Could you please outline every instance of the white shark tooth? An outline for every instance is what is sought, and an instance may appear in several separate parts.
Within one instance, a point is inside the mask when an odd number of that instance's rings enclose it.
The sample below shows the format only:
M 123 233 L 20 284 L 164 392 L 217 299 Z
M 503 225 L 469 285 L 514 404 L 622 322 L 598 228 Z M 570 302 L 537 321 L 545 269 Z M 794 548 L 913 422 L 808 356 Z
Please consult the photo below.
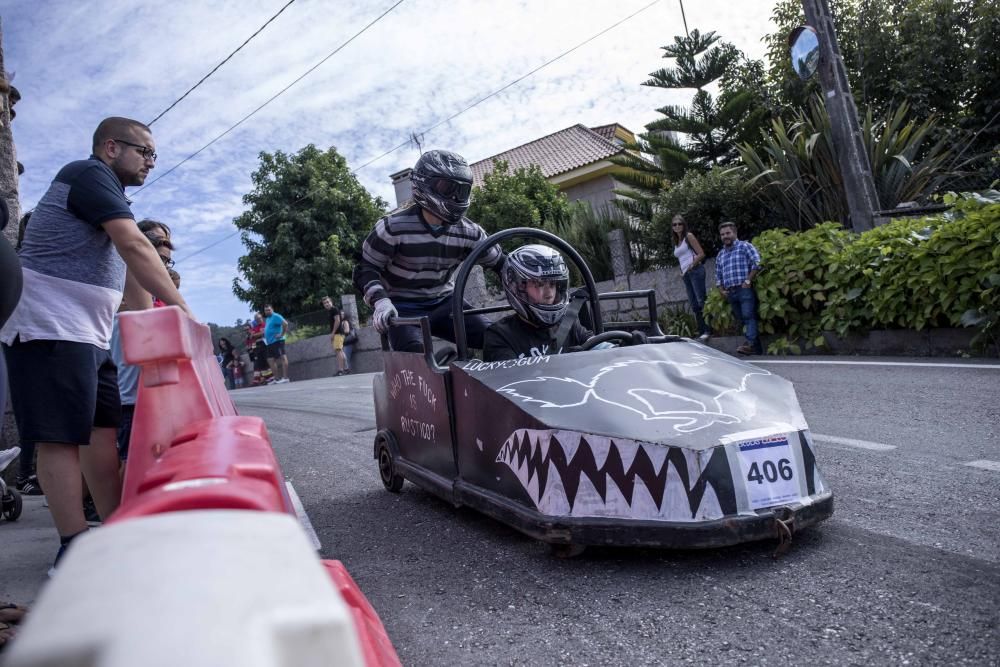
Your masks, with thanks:
M 616 483 L 609 475 L 606 475 L 606 499 L 605 499 L 603 516 L 623 518 L 631 518 L 631 507 Z
M 531 477 L 525 488 L 537 507 L 539 503 L 539 479 L 537 473 Z
M 698 520 L 712 520 L 722 518 L 723 514 L 717 495 L 711 485 L 706 484 L 705 491 L 698 508 L 696 514 Z
M 613 439 L 613 442 L 617 449 L 622 462 L 623 470 L 627 473 L 632 466 L 636 455 L 642 445 L 633 441 L 627 440 Z
M 590 447 L 591 452 L 595 461 L 596 468 L 599 470 L 603 468 L 606 462 L 610 448 L 611 441 L 608 437 L 592 435 L 581 436 L 581 440 L 586 440 Z
M 692 521 L 693 519 L 688 500 L 687 490 L 683 481 L 673 465 L 668 464 L 662 505 L 659 514 L 661 518 L 673 521 Z
M 633 490 L 631 508 L 630 507 L 631 517 L 635 519 L 646 520 L 656 519 L 660 511 L 642 479 L 636 476 Z
M 546 487 L 542 497 L 536 504 L 540 512 L 544 514 L 556 516 L 564 516 L 570 514 L 570 508 L 560 474 L 553 463 L 550 461 Z
M 688 476 L 692 485 L 700 477 L 702 468 L 700 457 L 704 451 L 711 453 L 712 450 L 705 450 L 695 451 L 682 449 L 687 466 Z M 706 464 L 710 457 L 705 459 Z
M 580 434 L 569 431 L 556 431 L 553 435 L 558 442 L 564 452 L 567 463 L 571 462 L 575 456 L 580 443 Z
M 547 459 L 551 438 L 551 432 L 547 431 L 539 431 L 539 437 L 538 442 L 541 449 L 541 458 L 543 461 Z
M 659 475 L 664 465 L 670 449 L 669 445 L 661 445 L 653 443 L 643 443 L 642 448 L 650 460 L 655 474 Z
M 584 474 L 581 474 L 577 491 L 572 510 L 572 516 L 601 516 L 604 509 L 604 501 L 600 496 L 588 477 Z

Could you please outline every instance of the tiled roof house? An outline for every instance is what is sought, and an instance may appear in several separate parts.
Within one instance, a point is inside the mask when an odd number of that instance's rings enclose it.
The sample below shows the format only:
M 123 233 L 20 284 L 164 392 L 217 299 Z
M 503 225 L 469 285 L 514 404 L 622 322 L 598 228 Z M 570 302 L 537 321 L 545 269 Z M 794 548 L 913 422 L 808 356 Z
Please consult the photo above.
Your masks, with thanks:
M 611 124 L 590 128 L 579 123 L 554 133 L 471 164 L 475 186 L 482 185 L 484 177 L 491 172 L 495 161 L 506 161 L 511 170 L 536 164 L 549 182 L 556 184 L 570 201 L 587 200 L 596 209 L 602 208 L 615 198 L 614 189 L 620 187 L 612 175 L 621 169 L 607 159 L 624 151 L 623 144 L 634 141 L 633 133 L 619 124 Z M 399 203 L 409 197 L 409 168 L 391 175 Z

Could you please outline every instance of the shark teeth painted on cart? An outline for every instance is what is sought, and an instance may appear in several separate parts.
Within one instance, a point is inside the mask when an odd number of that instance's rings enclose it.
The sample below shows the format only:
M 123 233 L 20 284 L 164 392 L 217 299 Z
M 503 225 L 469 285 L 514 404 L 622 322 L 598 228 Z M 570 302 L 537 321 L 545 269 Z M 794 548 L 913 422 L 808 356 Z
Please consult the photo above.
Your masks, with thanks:
M 711 450 L 699 452 L 670 446 L 556 430 L 519 429 L 510 435 L 498 452 L 496 461 L 510 467 L 540 512 L 551 515 L 592 516 L 656 520 L 699 521 L 720 518 L 724 515 L 714 490 L 702 476 L 703 462 L 698 458 L 712 456 Z

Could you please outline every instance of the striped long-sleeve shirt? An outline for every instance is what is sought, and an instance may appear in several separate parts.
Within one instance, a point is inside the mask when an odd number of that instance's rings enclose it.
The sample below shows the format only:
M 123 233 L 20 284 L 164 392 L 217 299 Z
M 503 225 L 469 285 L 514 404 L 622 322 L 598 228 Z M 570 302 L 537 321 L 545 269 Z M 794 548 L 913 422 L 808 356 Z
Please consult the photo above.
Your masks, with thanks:
M 454 289 L 454 273 L 476 244 L 488 236 L 478 224 L 463 217 L 459 223 L 444 226 L 438 231 L 433 230 L 421 217 L 419 206 L 415 205 L 378 220 L 363 244 L 361 261 L 355 268 L 354 283 L 368 305 L 373 306 L 378 300 L 387 297 L 400 302 L 435 302 L 450 296 Z M 489 268 L 497 268 L 502 265 L 503 255 L 498 246 L 494 246 L 477 262 Z

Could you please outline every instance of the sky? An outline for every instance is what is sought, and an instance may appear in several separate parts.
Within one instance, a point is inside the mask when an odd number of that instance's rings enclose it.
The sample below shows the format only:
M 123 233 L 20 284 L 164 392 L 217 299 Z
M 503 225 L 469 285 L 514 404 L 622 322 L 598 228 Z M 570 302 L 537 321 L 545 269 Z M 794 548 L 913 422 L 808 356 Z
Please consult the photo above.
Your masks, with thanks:
M 616 122 L 636 132 L 658 117 L 657 107 L 690 102 L 691 93 L 640 86 L 652 71 L 668 65 L 660 49 L 684 31 L 679 0 L 472 0 L 407 0 L 260 111 L 161 180 L 153 181 L 228 129 L 319 62 L 396 2 L 392 0 L 297 0 L 252 41 L 152 127 L 159 158 L 144 190 L 128 190 L 135 218 L 152 217 L 172 226 L 183 295 L 199 320 L 227 324 L 249 317 L 249 307 L 234 297 L 231 288 L 243 246 L 233 227 L 262 151 L 296 152 L 309 143 L 338 149 L 353 170 L 641 9 L 637 15 L 494 97 L 423 136 L 423 147 L 452 149 L 474 162 L 578 123 L 591 127 Z M 33 208 L 62 164 L 88 156 L 93 131 L 104 116 L 125 116 L 148 122 L 169 106 L 279 10 L 288 0 L 234 0 L 153 2 L 100 0 L 0 0 L 5 68 L 22 95 L 12 127 L 18 156 L 26 169 L 19 183 L 22 211 Z M 688 0 L 684 7 L 689 29 L 712 30 L 753 58 L 761 58 L 775 0 Z M 357 171 L 357 178 L 370 192 L 396 204 L 389 174 L 413 165 L 420 153 L 413 143 Z

